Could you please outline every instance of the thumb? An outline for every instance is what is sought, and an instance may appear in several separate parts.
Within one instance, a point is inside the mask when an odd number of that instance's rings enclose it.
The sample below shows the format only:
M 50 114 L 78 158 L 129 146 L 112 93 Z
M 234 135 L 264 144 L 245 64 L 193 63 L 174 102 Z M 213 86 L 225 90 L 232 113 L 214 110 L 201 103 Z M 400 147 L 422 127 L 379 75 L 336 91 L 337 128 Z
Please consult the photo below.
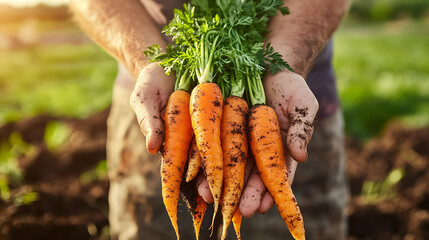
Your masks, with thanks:
M 296 94 L 292 97 L 291 102 L 287 110 L 289 117 L 290 122 L 288 131 L 287 136 L 287 146 L 290 154 L 292 158 L 300 162 L 306 161 L 307 157 L 307 146 L 312 136 L 314 128 L 314 122 L 318 109 L 318 103 L 312 92 L 308 89 L 301 89 L 301 91 Z
M 163 121 L 161 117 L 161 112 L 160 100 L 155 96 L 149 97 L 144 95 L 139 91 L 135 89 L 132 94 L 130 100 L 130 104 L 134 111 L 136 115 L 141 131 L 146 137 L 146 147 L 148 152 L 152 154 L 156 154 L 160 149 L 163 142 L 164 134 L 164 130 Z

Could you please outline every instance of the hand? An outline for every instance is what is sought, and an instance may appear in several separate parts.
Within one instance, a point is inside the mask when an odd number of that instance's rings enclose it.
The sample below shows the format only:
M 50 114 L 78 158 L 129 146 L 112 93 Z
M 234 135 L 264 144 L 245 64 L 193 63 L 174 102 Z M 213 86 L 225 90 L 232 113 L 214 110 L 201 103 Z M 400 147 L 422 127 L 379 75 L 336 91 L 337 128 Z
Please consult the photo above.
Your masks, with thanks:
M 151 63 L 142 69 L 138 77 L 133 91 L 130 98 L 130 104 L 135 113 L 142 132 L 146 138 L 146 146 L 149 153 L 153 154 L 157 153 L 162 145 L 164 137 L 164 128 L 163 121 L 161 117 L 164 114 L 168 99 L 174 88 L 174 77 L 165 75 L 163 68 L 156 63 Z
M 318 103 L 315 97 L 307 85 L 303 77 L 297 74 L 285 71 L 281 72 L 274 76 L 269 74 L 264 80 L 264 86 L 266 94 L 267 102 L 276 112 L 281 130 L 282 138 L 286 156 L 286 163 L 288 171 L 288 182 L 292 184 L 297 165 L 297 161 L 304 162 L 307 158 L 307 146 L 312 136 L 314 125 L 314 120 L 318 110 Z M 249 157 L 246 165 L 245 184 L 239 207 L 240 211 L 244 217 L 251 217 L 256 212 L 263 214 L 271 208 L 275 201 L 265 187 L 260 177 L 251 154 L 249 152 Z M 213 197 L 211 193 L 206 179 L 203 174 L 199 174 L 197 182 L 197 187 L 199 193 L 207 203 L 213 203 Z
M 264 81 L 264 87 L 266 94 L 267 102 L 276 112 L 281 130 L 281 133 L 286 156 L 286 163 L 288 171 L 288 182 L 292 184 L 297 165 L 297 161 L 302 162 L 307 160 L 307 146 L 311 138 L 314 128 L 314 120 L 318 110 L 318 103 L 315 97 L 307 85 L 303 77 L 292 72 L 284 71 L 274 75 L 267 75 Z M 255 166 L 254 167 L 243 191 L 239 207 L 241 212 L 244 217 L 249 217 L 253 216 L 255 212 L 264 213 L 268 211 L 274 203 L 272 196 L 266 189 Z

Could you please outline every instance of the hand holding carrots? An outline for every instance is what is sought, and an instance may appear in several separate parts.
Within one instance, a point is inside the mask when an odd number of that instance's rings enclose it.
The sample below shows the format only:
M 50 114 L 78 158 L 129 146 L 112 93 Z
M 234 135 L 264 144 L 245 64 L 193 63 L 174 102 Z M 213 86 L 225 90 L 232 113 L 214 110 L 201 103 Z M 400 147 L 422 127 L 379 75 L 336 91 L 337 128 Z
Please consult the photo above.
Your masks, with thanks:
M 318 110 L 318 102 L 304 80 L 300 75 L 287 71 L 283 71 L 273 76 L 268 74 L 264 80 L 264 87 L 267 99 L 267 104 L 271 106 L 275 111 L 280 125 L 284 148 L 287 156 L 286 163 L 288 171 L 288 179 L 290 184 L 292 184 L 297 166 L 297 162 L 304 162 L 307 158 L 307 146 L 312 136 L 314 119 Z M 240 209 L 244 217 L 249 217 L 253 216 L 255 212 L 263 214 L 269 210 L 274 203 L 273 199 L 263 184 L 259 175 L 253 170 L 251 175 L 247 182 L 240 204 Z M 255 198 L 249 196 L 255 196 L 255 192 L 260 194 Z
M 193 135 L 200 155 L 202 171 L 207 180 L 201 177 L 196 180 L 199 184 L 198 191 L 205 201 L 214 203 L 213 225 L 218 208 L 222 211 L 224 225 L 221 239 L 225 239 L 228 225 L 233 222 L 239 236 L 241 214 L 236 211 L 247 201 L 251 204 L 243 208 L 249 212 L 243 215 L 253 215 L 252 211 L 265 212 L 275 202 L 281 216 L 295 239 L 305 239 L 305 231 L 302 216 L 288 180 L 293 168 L 291 157 L 303 162 L 307 158 L 306 146 L 311 136 L 317 103 L 301 76 L 291 73 L 292 68 L 269 43 L 264 44 L 262 40 L 266 31 L 269 18 L 279 13 L 288 14 L 288 9 L 282 0 L 266 0 L 245 2 L 228 0 L 209 2 L 196 0 L 189 4 L 185 4 L 183 11 L 176 9 L 174 18 L 162 31 L 175 40 L 175 44 L 168 45 L 164 53 L 156 43 L 143 53 L 153 61 L 160 64 L 168 75 L 174 71 L 176 75 L 175 92 L 171 94 L 165 114 L 165 141 L 162 153 L 161 176 L 163 201 L 178 238 L 177 212 L 178 186 L 182 180 Z M 142 129 L 147 138 L 147 150 L 154 154 L 160 147 L 164 131 L 160 116 L 166 101 L 165 92 L 161 93 L 156 83 L 151 85 L 151 70 L 147 77 L 143 71 L 142 81 L 138 84 L 131 101 Z M 248 153 L 253 155 L 257 170 L 253 170 L 243 194 Z M 265 93 L 262 77 L 267 70 L 274 74 L 279 73 L 278 77 L 267 76 L 268 102 Z M 177 101 L 175 97 L 178 93 L 187 95 L 186 101 Z M 201 221 L 200 214 L 194 214 L 194 223 Z M 147 99 L 151 92 L 155 91 L 155 100 Z M 199 227 L 196 223 L 197 240 Z M 191 212 L 197 209 L 190 205 Z
M 314 95 L 307 85 L 303 77 L 295 73 L 288 71 L 283 71 L 275 75 L 267 74 L 263 82 L 267 100 L 267 105 L 271 106 L 276 111 L 282 134 L 283 142 L 286 143 L 287 151 L 293 159 L 299 162 L 304 162 L 307 158 L 307 146 L 311 138 L 314 128 L 314 120 L 319 107 L 318 102 Z
M 265 90 L 268 103 L 272 106 L 276 113 L 279 120 L 284 146 L 295 158 L 287 157 L 287 163 L 289 171 L 289 183 L 292 182 L 297 163 L 293 159 L 303 161 L 307 158 L 306 151 L 307 144 L 310 140 L 313 129 L 312 124 L 318 108 L 317 102 L 305 83 L 304 79 L 297 74 L 285 71 L 274 76 L 268 75 L 264 81 Z M 164 127 L 160 118 L 165 110 L 166 103 L 173 87 L 168 82 L 173 81 L 156 65 L 150 64 L 140 75 L 130 101 L 132 106 L 135 111 L 143 133 L 146 135 L 148 148 L 156 152 L 162 144 L 163 139 Z M 240 210 L 244 217 L 249 217 L 253 216 L 255 212 L 260 213 L 265 213 L 273 206 L 274 200 L 266 189 L 250 155 L 246 170 L 246 182 L 240 202 Z M 197 186 L 199 193 L 208 203 L 212 203 L 213 199 L 207 182 L 204 178 L 200 177 Z
M 277 115 L 280 125 L 284 148 L 288 151 L 286 162 L 289 171 L 288 176 L 289 183 L 292 184 L 297 165 L 297 161 L 302 162 L 307 159 L 307 145 L 311 138 L 313 131 L 313 124 L 318 108 L 318 103 L 313 94 L 306 84 L 304 79 L 296 73 L 285 71 L 274 75 L 268 75 L 264 80 L 264 85 L 268 104 L 273 107 Z M 253 158 L 249 158 L 246 171 L 246 182 L 240 202 L 240 211 L 244 217 L 250 217 L 257 213 L 264 214 L 271 208 L 274 203 L 273 199 L 263 183 L 253 162 Z M 212 199 L 210 191 L 206 186 L 206 181 L 200 180 L 198 186 L 199 194 L 211 203 Z

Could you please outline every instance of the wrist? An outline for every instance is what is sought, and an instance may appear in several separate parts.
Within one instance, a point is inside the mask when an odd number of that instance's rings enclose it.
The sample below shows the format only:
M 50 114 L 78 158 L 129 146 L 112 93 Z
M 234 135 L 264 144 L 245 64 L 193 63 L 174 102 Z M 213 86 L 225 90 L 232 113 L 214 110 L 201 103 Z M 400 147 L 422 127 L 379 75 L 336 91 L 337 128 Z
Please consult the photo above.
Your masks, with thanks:
M 135 79 L 138 79 L 139 76 L 142 72 L 145 67 L 149 65 L 149 61 L 135 61 L 129 68 Z
M 132 75 L 135 79 L 137 79 L 141 72 L 149 65 L 154 64 L 158 65 L 158 63 L 151 63 L 149 58 L 146 57 L 143 52 L 150 46 L 146 46 L 138 44 L 137 44 L 130 49 L 127 45 L 128 44 L 125 44 L 121 47 L 120 52 L 121 56 L 115 57 L 120 61 L 122 61 L 124 65 Z M 138 45 L 140 46 L 135 46 Z
M 284 60 L 290 65 L 293 70 L 293 73 L 300 75 L 305 78 L 311 69 L 313 65 L 315 59 L 323 47 L 325 43 L 321 41 L 313 42 L 309 40 L 287 39 L 283 36 L 270 35 L 270 38 L 267 38 L 267 42 L 270 42 L 273 47 L 275 51 L 279 52 Z M 291 72 L 287 68 L 284 72 Z
M 290 15 L 278 15 L 272 18 L 268 27 L 270 31 L 266 38 L 267 42 L 271 42 L 275 50 L 278 51 L 294 70 L 297 73 L 306 78 L 313 65 L 315 59 L 331 37 L 341 20 L 348 7 L 349 0 L 308 1 L 290 0 L 287 4 L 290 10 Z
M 288 79 L 286 80 L 293 79 L 302 79 L 303 77 L 302 75 L 296 72 L 295 69 L 293 69 L 294 71 L 291 71 L 287 69 L 281 70 L 283 71 L 278 72 L 274 75 L 269 71 L 267 71 L 265 76 L 263 79 L 264 85 L 266 81 L 278 81 L 278 79 Z

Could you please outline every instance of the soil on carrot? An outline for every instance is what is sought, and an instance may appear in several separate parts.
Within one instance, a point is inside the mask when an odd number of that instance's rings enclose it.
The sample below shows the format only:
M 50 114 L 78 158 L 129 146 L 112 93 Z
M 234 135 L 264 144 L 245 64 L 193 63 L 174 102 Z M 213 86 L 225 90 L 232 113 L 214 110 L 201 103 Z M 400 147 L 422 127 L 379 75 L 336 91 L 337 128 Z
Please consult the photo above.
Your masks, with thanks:
M 86 119 L 75 119 L 54 117 L 44 115 L 0 127 L 0 142 L 6 141 L 11 133 L 18 132 L 24 140 L 34 146 L 35 153 L 19 158 L 19 164 L 23 171 L 23 184 L 11 187 L 11 194 L 17 193 L 30 189 L 38 193 L 37 200 L 29 205 L 18 205 L 0 199 L 0 239 L 33 239 L 108 239 L 108 211 L 107 196 L 109 184 L 106 178 L 89 181 L 82 181 L 82 174 L 95 168 L 100 161 L 105 159 L 106 125 L 108 109 Z M 399 124 L 390 124 L 381 135 L 364 143 L 348 138 L 346 142 L 348 160 L 347 165 L 347 173 L 349 180 L 351 199 L 348 209 L 349 217 L 349 240 L 384 239 L 429 239 L 429 170 L 429 128 L 407 129 Z M 43 136 L 46 125 L 51 121 L 62 121 L 71 129 L 70 142 L 55 152 L 51 152 L 44 142 Z M 386 178 L 395 168 L 404 174 L 398 184 L 390 185 L 386 184 Z M 380 190 L 362 194 L 362 186 L 370 184 L 381 186 L 383 182 L 385 187 Z

